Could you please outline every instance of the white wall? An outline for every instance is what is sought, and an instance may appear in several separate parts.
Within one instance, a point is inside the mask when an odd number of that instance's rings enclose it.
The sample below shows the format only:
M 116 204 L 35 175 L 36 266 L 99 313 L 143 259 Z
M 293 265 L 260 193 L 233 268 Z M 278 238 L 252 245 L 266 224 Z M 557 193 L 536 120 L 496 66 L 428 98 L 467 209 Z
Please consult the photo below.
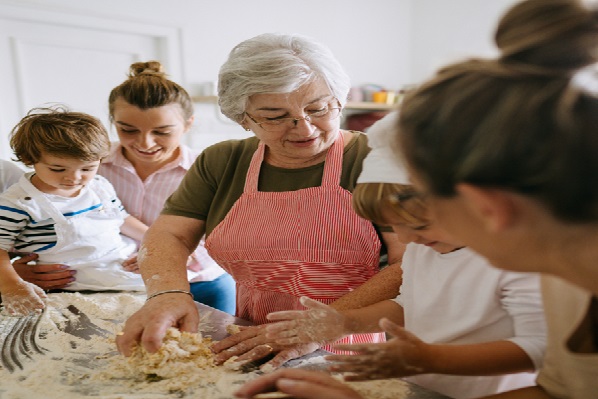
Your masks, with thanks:
M 518 2 L 517 0 L 414 0 L 412 10 L 412 51 L 410 61 L 411 79 L 415 82 L 419 82 L 427 78 L 440 66 L 465 58 L 476 56 L 488 57 L 497 54 L 493 39 L 494 32 L 500 17 L 508 8 Z
M 73 17 L 90 15 L 122 22 L 125 27 L 129 21 L 179 29 L 181 41 L 181 73 L 177 75 L 179 82 L 195 95 L 202 83 L 216 81 L 218 70 L 231 48 L 240 41 L 264 32 L 298 33 L 311 36 L 328 45 L 346 68 L 355 86 L 370 83 L 378 84 L 390 89 L 397 89 L 406 84 L 418 83 L 441 64 L 466 55 L 490 55 L 493 50 L 491 35 L 499 16 L 514 0 L 251 0 L 12 0 L 0 0 L 0 4 L 21 5 L 42 9 L 65 12 Z M 197 122 L 189 141 L 194 147 L 202 148 L 214 142 L 247 135 L 244 131 L 220 115 L 214 104 L 197 104 Z M 128 65 L 122 65 L 123 81 Z M 60 92 L 55 101 L 60 102 Z

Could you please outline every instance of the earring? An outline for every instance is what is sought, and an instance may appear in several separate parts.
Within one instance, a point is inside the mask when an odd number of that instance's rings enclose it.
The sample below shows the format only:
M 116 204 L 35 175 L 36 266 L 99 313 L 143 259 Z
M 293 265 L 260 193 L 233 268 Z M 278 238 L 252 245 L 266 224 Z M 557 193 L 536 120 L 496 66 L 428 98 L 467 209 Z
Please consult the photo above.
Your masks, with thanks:
M 245 131 L 249 131 L 252 129 L 246 128 L 245 127 Z

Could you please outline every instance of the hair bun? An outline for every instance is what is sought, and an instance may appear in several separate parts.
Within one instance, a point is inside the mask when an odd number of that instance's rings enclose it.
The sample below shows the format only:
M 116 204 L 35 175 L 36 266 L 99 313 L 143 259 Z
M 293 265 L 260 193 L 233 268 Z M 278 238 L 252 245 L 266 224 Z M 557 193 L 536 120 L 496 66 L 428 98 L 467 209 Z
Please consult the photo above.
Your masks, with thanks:
M 500 62 L 505 63 L 526 64 L 556 73 L 561 73 L 569 74 L 580 68 L 596 62 L 598 58 L 598 11 L 590 9 L 577 0 L 526 0 L 512 7 L 500 20 L 495 36 L 495 41 L 501 52 Z
M 166 77 L 166 74 L 162 65 L 159 61 L 148 61 L 146 62 L 139 62 L 133 63 L 130 67 L 129 72 L 130 70 L 129 77 L 131 78 L 139 76 L 147 75 L 154 76 Z

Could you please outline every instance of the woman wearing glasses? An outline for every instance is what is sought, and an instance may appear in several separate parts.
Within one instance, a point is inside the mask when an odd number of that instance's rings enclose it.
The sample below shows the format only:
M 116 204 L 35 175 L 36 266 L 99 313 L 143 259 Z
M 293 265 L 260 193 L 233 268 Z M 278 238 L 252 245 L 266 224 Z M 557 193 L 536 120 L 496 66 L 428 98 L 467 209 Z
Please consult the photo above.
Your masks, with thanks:
M 266 323 L 266 314 L 279 310 L 303 309 L 298 299 L 303 295 L 331 304 L 378 273 L 381 242 L 374 226 L 354 213 L 351 203 L 351 192 L 361 171 L 361 164 L 369 149 L 364 134 L 340 130 L 340 114 L 350 87 L 349 78 L 327 48 L 303 37 L 274 34 L 264 34 L 243 42 L 234 48 L 219 74 L 219 103 L 222 113 L 256 135 L 249 139 L 219 143 L 205 150 L 188 172 L 178 190 L 169 198 L 161 215 L 146 234 L 139 257 L 149 299 L 145 306 L 128 320 L 123 333 L 117 340 L 120 351 L 127 355 L 138 340 L 150 351 L 157 350 L 167 327 L 174 325 L 189 331 L 197 329 L 198 313 L 189 295 L 183 266 L 187 256 L 205 233 L 208 252 L 235 279 L 237 286 L 237 315 L 258 324 Z M 242 362 L 278 353 L 264 368 L 278 367 L 289 359 L 311 352 L 318 347 L 314 344 L 286 347 L 267 342 L 263 326 L 245 330 L 213 346 L 220 363 L 237 354 Z M 375 276 L 377 294 L 364 299 L 353 293 L 332 306 L 356 307 L 396 296 L 400 275 L 390 268 Z M 346 342 L 375 342 L 384 339 L 379 333 L 351 336 Z M 400 258 L 404 246 L 388 240 L 389 259 Z

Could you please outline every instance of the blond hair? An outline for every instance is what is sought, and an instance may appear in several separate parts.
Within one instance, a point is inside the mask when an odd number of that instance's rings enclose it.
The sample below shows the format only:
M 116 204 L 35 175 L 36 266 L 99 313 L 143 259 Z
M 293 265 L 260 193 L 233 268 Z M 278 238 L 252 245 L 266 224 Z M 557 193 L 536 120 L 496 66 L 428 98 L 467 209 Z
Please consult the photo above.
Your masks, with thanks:
M 369 182 L 357 184 L 352 194 L 352 202 L 355 212 L 361 217 L 371 221 L 379 225 L 390 225 L 389 221 L 385 218 L 384 214 L 391 214 L 406 224 L 415 224 L 428 223 L 426 216 L 426 207 L 424 201 L 415 191 L 412 185 L 408 185 L 392 183 L 375 183 Z
M 99 119 L 85 113 L 69 111 L 65 106 L 54 106 L 45 108 L 34 108 L 12 129 L 10 136 L 10 145 L 17 160 L 28 166 L 32 165 L 40 161 L 43 153 L 65 158 L 72 158 L 85 161 L 97 161 L 108 155 L 110 148 L 110 142 L 108 132 Z

